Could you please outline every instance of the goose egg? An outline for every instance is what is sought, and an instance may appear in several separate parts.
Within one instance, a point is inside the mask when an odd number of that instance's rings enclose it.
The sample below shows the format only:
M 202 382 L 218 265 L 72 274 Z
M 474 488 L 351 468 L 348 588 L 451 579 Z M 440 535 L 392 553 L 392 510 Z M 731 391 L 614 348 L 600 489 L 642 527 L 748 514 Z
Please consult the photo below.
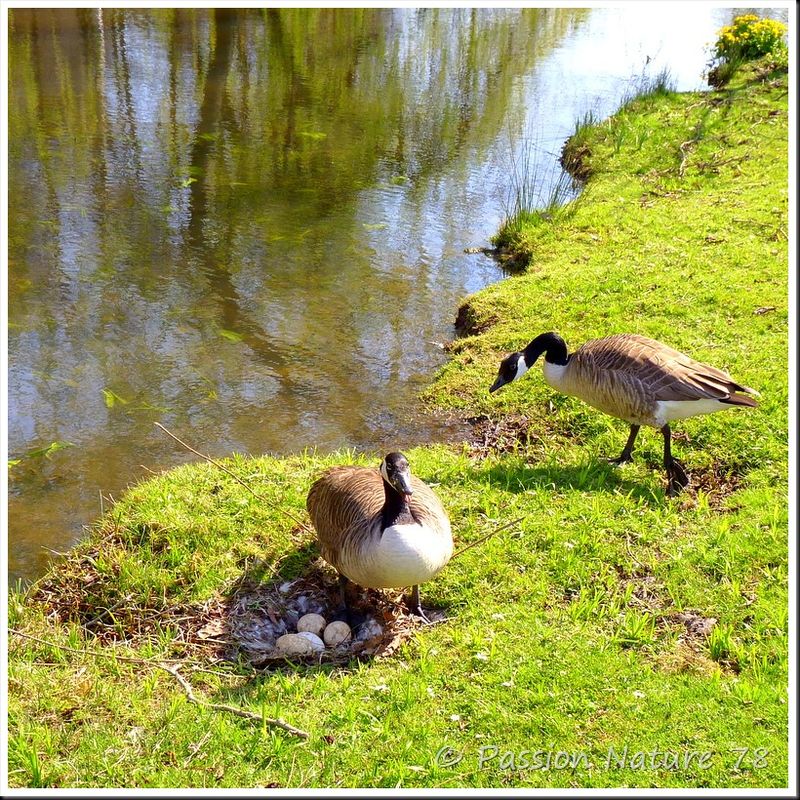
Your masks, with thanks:
M 324 642 L 328 647 L 335 647 L 347 641 L 351 638 L 351 630 L 348 624 L 343 621 L 333 621 L 325 628 L 323 636 Z
M 310 613 L 301 617 L 297 623 L 297 629 L 298 633 L 305 632 L 313 633 L 316 637 L 321 637 L 326 625 L 326 620 L 320 614 Z
M 308 631 L 303 631 L 297 634 L 297 635 L 304 638 L 309 641 L 315 652 L 320 652 L 324 651 L 325 647 L 323 640 L 320 637 L 313 633 Z
M 313 655 L 318 651 L 313 642 L 301 634 L 288 633 L 283 635 L 277 639 L 276 646 L 276 654 L 290 657 L 296 657 Z M 324 649 L 324 644 L 320 641 L 321 649 Z

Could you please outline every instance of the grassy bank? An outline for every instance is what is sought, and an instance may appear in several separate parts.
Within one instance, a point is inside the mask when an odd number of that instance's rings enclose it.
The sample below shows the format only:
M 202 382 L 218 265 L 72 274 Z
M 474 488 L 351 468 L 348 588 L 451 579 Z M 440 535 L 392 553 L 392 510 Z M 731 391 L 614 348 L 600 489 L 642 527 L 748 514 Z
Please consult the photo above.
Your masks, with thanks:
M 214 638 L 201 635 L 216 613 L 252 586 L 306 575 L 316 558 L 303 509 L 313 477 L 328 464 L 369 459 L 347 454 L 225 461 L 261 498 L 209 463 L 181 467 L 131 489 L 100 524 L 95 534 L 27 593 L 10 600 L 9 657 L 9 779 L 11 786 L 246 787 L 449 787 L 638 786 L 779 787 L 787 784 L 787 90 L 785 76 L 752 78 L 705 95 L 662 94 L 637 101 L 583 134 L 590 177 L 582 204 L 552 224 L 517 228 L 512 244 L 530 261 L 527 271 L 471 296 L 462 316 L 472 332 L 451 345 L 452 358 L 426 394 L 430 404 L 475 417 L 478 438 L 461 446 L 432 445 L 407 452 L 415 473 L 438 488 L 461 546 L 518 516 L 523 522 L 459 556 L 423 590 L 423 603 L 447 609 L 448 622 L 413 632 L 388 658 L 345 664 L 256 669 L 244 662 L 216 662 Z M 600 457 L 619 454 L 625 426 L 547 389 L 537 370 L 493 397 L 487 394 L 500 357 L 545 330 L 558 330 L 572 346 L 596 335 L 628 330 L 652 336 L 723 368 L 763 393 L 762 405 L 680 423 L 675 450 L 690 472 L 692 487 L 675 500 L 664 496 L 658 436 L 642 434 L 634 463 L 615 470 Z M 289 723 L 309 733 L 306 739 L 206 704 L 223 704 Z M 162 665 L 165 661 L 193 686 L 193 697 Z

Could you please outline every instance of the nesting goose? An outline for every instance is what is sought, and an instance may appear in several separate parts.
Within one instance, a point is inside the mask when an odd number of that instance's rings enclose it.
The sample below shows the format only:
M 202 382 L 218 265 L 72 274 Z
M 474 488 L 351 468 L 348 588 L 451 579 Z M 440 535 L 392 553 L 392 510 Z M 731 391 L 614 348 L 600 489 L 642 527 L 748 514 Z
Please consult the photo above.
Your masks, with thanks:
M 402 453 L 394 452 L 385 456 L 379 470 L 353 466 L 334 467 L 328 470 L 312 486 L 307 497 L 307 508 L 317 533 L 322 555 L 339 573 L 342 607 L 346 609 L 345 589 L 347 578 L 364 587 L 381 588 L 413 586 L 409 604 L 411 612 L 426 619 L 420 604 L 419 585 L 436 575 L 450 559 L 453 549 L 449 519 L 439 499 L 426 484 L 411 474 L 407 459 Z
M 493 392 L 520 377 L 544 354 L 543 371 L 546 383 L 630 424 L 630 433 L 622 454 L 611 463 L 622 463 L 630 460 L 635 440 L 641 425 L 659 428 L 664 437 L 664 466 L 667 472 L 669 495 L 675 494 L 687 485 L 688 479 L 682 466 L 671 455 L 671 421 L 714 412 L 733 406 L 755 407 L 757 403 L 747 394 L 758 394 L 755 390 L 737 383 L 725 372 L 695 360 L 658 341 L 634 334 L 613 335 L 589 341 L 572 354 L 568 354 L 566 343 L 557 333 L 540 334 L 521 352 L 512 353 L 501 362 L 497 378 L 489 391 Z

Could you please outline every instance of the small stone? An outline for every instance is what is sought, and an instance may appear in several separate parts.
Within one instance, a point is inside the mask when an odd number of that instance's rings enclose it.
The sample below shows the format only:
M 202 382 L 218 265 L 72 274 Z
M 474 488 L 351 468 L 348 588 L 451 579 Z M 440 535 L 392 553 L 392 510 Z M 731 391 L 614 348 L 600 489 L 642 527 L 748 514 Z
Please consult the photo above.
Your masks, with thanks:
M 348 624 L 343 621 L 333 621 L 325 627 L 323 636 L 324 642 L 328 647 L 335 647 L 348 641 L 351 637 L 351 630 Z
M 305 632 L 310 632 L 320 638 L 326 627 L 326 620 L 321 615 L 314 613 L 309 613 L 301 617 L 297 623 L 297 629 L 298 633 Z

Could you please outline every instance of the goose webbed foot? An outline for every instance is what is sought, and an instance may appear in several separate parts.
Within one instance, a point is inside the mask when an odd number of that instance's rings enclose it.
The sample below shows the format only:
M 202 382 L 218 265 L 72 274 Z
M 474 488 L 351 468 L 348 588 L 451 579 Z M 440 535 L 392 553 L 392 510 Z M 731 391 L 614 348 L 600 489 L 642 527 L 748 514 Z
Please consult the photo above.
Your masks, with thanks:
M 612 465 L 620 465 L 632 461 L 632 453 L 635 441 L 641 426 L 637 425 L 631 425 L 628 439 L 622 452 L 619 457 L 607 459 L 607 462 Z
M 678 461 L 673 459 L 671 463 L 667 468 L 667 496 L 673 497 L 679 494 L 689 484 L 689 478 L 683 466 Z
M 425 624 L 431 624 L 431 620 L 426 615 L 421 605 L 418 585 L 414 586 L 410 596 L 407 601 L 408 608 L 411 614 L 417 617 Z
M 421 606 L 415 608 L 409 607 L 411 614 L 418 619 L 425 625 L 431 625 L 432 622 L 425 613 Z

